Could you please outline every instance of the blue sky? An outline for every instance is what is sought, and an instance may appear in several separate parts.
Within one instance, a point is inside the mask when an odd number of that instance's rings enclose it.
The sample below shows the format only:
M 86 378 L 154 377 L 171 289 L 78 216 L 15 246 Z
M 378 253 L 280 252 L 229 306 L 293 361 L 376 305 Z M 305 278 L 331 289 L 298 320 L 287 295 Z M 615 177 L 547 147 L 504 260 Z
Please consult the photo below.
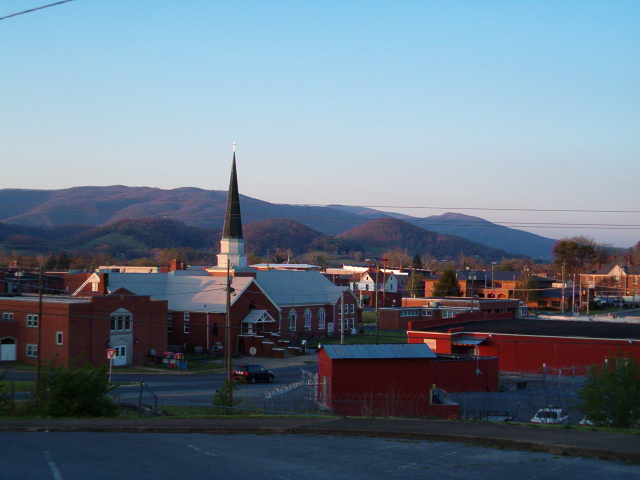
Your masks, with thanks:
M 366 205 L 422 217 L 453 210 L 553 238 L 582 235 L 626 248 L 640 241 L 640 133 L 640 2 L 519 1 L 383 2 L 357 1 L 174 1 L 76 0 L 69 3 L 0 21 L 0 136 L 3 171 L 0 188 L 63 188 L 81 185 L 124 185 L 170 188 L 185 186 L 226 190 L 234 141 L 236 145 L 241 193 L 273 203 Z M 0 17 L 54 2 L 1 0 Z

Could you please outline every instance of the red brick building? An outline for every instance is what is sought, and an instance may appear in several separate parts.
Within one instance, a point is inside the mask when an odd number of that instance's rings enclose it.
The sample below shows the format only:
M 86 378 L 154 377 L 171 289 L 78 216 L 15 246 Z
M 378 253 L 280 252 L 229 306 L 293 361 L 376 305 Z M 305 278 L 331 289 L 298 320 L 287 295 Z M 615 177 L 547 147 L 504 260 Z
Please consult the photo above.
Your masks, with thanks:
M 165 349 L 167 341 L 166 321 L 167 315 L 167 302 L 150 300 L 148 296 L 137 296 L 123 290 L 107 296 L 96 296 L 88 298 L 59 296 L 43 296 L 42 315 L 39 316 L 38 295 L 25 295 L 0 298 L 0 358 L 4 361 L 16 361 L 35 364 L 38 356 L 38 332 L 40 328 L 40 359 L 43 364 L 54 360 L 58 364 L 68 364 L 69 360 L 82 356 L 87 361 L 96 366 L 108 364 L 107 349 L 116 349 L 115 365 L 142 364 L 142 355 L 154 350 L 161 352 Z
M 477 354 L 481 356 L 495 356 L 499 358 L 499 371 L 514 372 L 542 373 L 546 369 L 565 369 L 564 373 L 584 373 L 584 367 L 603 364 L 606 359 L 616 356 L 632 355 L 640 362 L 640 324 L 588 321 L 515 320 L 466 322 L 455 325 L 433 326 L 424 329 L 418 328 L 411 323 L 408 333 L 409 343 L 425 343 L 439 354 Z

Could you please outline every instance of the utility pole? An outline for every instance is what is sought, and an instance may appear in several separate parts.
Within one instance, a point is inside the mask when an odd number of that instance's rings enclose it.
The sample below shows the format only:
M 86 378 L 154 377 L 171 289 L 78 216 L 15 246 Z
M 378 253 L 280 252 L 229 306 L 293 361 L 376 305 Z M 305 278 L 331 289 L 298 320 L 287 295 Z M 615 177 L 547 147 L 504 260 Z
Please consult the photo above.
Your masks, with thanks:
M 341 311 L 340 320 L 340 326 L 341 324 L 340 332 L 341 336 L 340 337 L 340 344 L 343 345 L 344 343 L 344 291 L 341 295 L 340 304 L 340 313 Z
M 563 261 L 562 266 L 562 290 L 561 309 L 561 314 L 565 314 L 565 261 Z
M 378 299 L 379 285 L 378 274 L 379 272 L 378 265 L 376 262 L 375 268 L 376 266 L 375 285 L 375 307 L 376 329 L 376 344 L 378 344 L 379 317 L 379 303 Z
M 40 379 L 41 371 L 41 350 L 42 328 L 42 304 L 43 294 L 42 283 L 43 271 L 42 260 L 39 267 L 38 286 L 38 319 L 36 353 L 36 399 L 40 399 L 41 388 L 40 390 L 41 383 Z
M 230 334 L 231 314 L 230 316 L 231 293 L 231 280 L 229 263 L 227 260 L 226 305 L 225 328 L 225 365 L 227 373 L 229 404 L 232 402 L 232 390 L 231 386 L 232 380 L 231 349 Z
M 388 260 L 388 259 L 384 257 L 382 258 L 383 266 L 383 299 L 382 304 L 383 308 L 386 307 L 385 299 L 386 297 L 386 264 Z

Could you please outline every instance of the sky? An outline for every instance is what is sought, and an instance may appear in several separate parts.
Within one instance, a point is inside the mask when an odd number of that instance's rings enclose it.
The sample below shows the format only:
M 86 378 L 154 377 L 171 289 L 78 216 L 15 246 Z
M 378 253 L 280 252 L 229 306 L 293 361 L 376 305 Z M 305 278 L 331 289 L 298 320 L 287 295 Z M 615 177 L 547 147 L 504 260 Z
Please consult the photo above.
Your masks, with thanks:
M 0 188 L 57 189 L 86 185 L 131 185 L 169 189 L 187 186 L 226 191 L 235 142 L 240 193 L 272 203 L 319 205 L 360 205 L 422 217 L 456 211 L 554 239 L 580 235 L 624 248 L 640 241 L 640 3 L 636 1 L 355 1 L 76 0 L 0 21 Z M 0 0 L 0 18 L 58 0 Z

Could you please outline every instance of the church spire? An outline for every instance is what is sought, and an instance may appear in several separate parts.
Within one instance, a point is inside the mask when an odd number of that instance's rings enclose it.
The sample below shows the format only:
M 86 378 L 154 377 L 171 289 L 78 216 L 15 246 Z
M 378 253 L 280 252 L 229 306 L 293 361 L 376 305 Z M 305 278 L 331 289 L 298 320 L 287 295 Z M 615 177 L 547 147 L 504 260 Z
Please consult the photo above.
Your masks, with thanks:
M 220 244 L 220 254 L 217 255 L 218 261 L 218 268 L 226 269 L 227 268 L 240 269 L 248 267 L 247 258 L 244 248 L 240 204 L 239 191 L 237 181 L 235 146 L 234 142 L 234 149 L 231 174 L 223 232 Z
M 241 213 L 238 187 L 237 180 L 235 149 L 235 143 L 232 166 L 225 217 L 224 223 L 223 236 L 224 239 L 243 239 Z

